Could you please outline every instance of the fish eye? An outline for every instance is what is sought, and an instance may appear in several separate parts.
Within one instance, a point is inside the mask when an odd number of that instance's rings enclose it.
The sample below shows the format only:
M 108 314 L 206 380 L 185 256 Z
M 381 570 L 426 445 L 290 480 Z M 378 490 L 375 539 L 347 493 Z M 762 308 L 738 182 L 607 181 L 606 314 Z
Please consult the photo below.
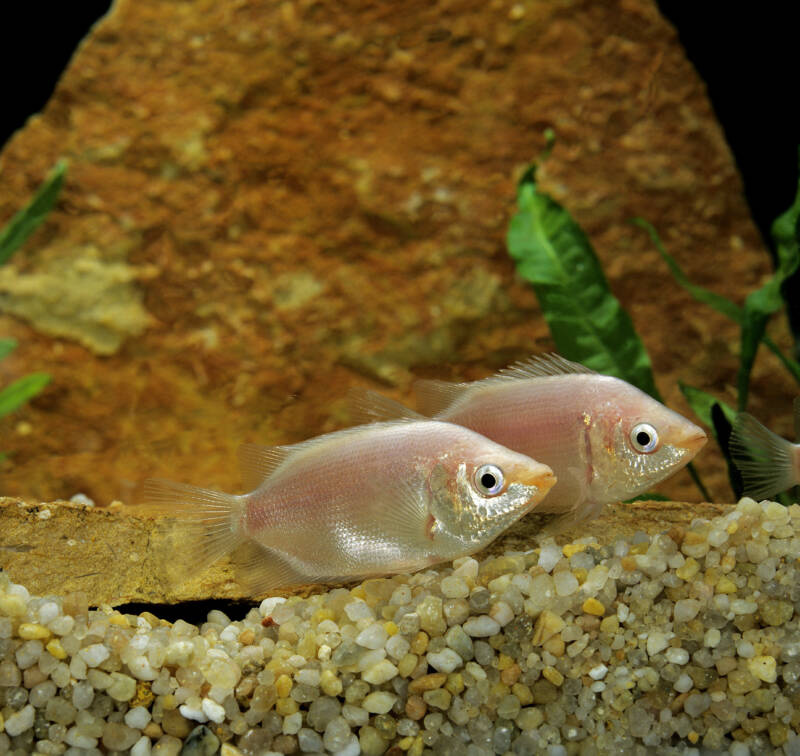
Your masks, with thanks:
M 643 453 L 650 453 L 654 451 L 658 448 L 659 442 L 658 434 L 655 428 L 651 425 L 647 423 L 638 423 L 632 430 L 630 436 L 631 443 L 636 450 Z
M 474 478 L 475 485 L 479 492 L 485 495 L 495 495 L 499 493 L 503 490 L 505 481 L 502 470 L 494 464 L 484 464 L 475 471 Z

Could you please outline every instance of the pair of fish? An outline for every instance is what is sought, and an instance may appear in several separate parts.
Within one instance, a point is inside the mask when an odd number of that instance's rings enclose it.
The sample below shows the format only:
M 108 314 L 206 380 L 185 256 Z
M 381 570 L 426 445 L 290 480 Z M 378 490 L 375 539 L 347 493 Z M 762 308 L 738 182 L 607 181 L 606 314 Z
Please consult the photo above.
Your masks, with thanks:
M 478 551 L 531 510 L 561 513 L 580 519 L 596 513 L 603 504 L 637 495 L 688 463 L 707 440 L 703 430 L 624 381 L 600 374 L 556 356 L 536 357 L 478 382 L 458 384 L 424 380 L 417 385 L 422 416 L 374 392 L 363 392 L 355 404 L 368 419 L 379 421 L 315 438 L 293 446 L 270 448 L 245 445 L 239 453 L 245 486 L 252 492 L 237 496 L 159 480 L 145 481 L 144 501 L 192 524 L 199 539 L 198 566 L 241 548 L 248 554 L 239 564 L 239 576 L 254 592 L 312 582 L 330 582 L 413 570 Z

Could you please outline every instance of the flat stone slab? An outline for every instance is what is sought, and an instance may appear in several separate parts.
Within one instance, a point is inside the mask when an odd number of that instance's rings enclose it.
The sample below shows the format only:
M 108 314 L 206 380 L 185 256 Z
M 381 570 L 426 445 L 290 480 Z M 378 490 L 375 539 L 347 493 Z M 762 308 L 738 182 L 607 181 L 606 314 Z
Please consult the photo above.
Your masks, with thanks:
M 228 558 L 210 565 L 204 573 L 181 584 L 169 579 L 169 568 L 184 540 L 185 526 L 170 518 L 155 518 L 117 501 L 106 509 L 68 502 L 31 503 L 9 498 L 0 498 L 0 551 L 3 569 L 13 581 L 24 583 L 32 593 L 38 595 L 65 594 L 78 591 L 86 594 L 91 605 L 117 605 L 130 602 L 165 604 L 213 598 L 234 600 L 253 599 L 236 581 L 234 566 Z M 606 542 L 641 531 L 652 534 L 688 525 L 696 517 L 712 518 L 726 511 L 730 505 L 651 501 L 628 503 L 606 508 L 600 517 L 588 524 L 584 523 L 557 535 L 560 544 L 593 532 L 602 533 Z M 534 549 L 549 519 L 544 516 L 529 516 L 485 550 L 484 555 Z M 310 585 L 291 592 L 296 593 L 315 592 L 322 587 Z

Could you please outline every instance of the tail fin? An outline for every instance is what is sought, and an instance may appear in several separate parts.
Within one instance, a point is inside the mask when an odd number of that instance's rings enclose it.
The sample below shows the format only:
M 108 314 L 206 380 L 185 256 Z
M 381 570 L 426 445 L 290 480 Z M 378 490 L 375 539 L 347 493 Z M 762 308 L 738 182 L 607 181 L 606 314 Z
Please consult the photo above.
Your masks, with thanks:
M 744 485 L 744 493 L 756 499 L 762 499 L 786 490 L 796 484 L 794 462 L 794 445 L 768 429 L 748 413 L 740 413 L 735 420 L 729 444 L 729 448 L 733 461 L 741 472 Z
M 238 524 L 244 508 L 244 497 L 160 479 L 149 479 L 144 482 L 136 503 L 144 506 L 148 511 L 164 514 L 175 519 L 182 525 L 181 536 L 185 535 L 184 544 L 188 553 L 181 571 L 187 576 L 202 570 L 213 562 L 231 552 L 245 540 Z

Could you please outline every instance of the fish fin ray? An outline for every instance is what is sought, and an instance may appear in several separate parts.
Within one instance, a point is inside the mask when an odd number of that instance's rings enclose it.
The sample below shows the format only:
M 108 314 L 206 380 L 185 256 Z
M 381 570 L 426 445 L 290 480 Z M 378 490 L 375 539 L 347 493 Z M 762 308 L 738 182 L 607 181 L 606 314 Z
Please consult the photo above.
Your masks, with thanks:
M 437 380 L 422 380 L 415 382 L 414 387 L 421 412 L 427 416 L 433 416 L 450 409 L 463 396 L 465 391 L 502 382 L 575 374 L 597 374 L 595 371 L 579 363 L 568 360 L 554 353 L 535 355 L 504 368 L 492 376 L 477 381 L 466 383 L 454 383 Z
M 424 379 L 416 381 L 413 386 L 420 412 L 427 417 L 434 417 L 449 409 L 462 397 L 464 393 L 472 384 L 466 383 L 456 383 L 439 380 Z
M 409 408 L 400 402 L 372 390 L 362 387 L 354 386 L 349 389 L 347 393 L 348 406 L 356 422 L 360 424 L 400 419 L 417 420 L 426 419 L 423 415 Z
M 178 583 L 204 570 L 211 564 L 234 550 L 244 539 L 236 523 L 243 509 L 242 497 L 162 479 L 146 479 L 138 492 L 135 504 L 149 512 L 161 514 L 178 521 L 182 527 L 174 529 L 174 545 L 179 556 L 172 560 L 170 579 Z
M 794 447 L 792 443 L 772 432 L 752 416 L 747 413 L 740 413 L 735 420 L 729 443 L 729 450 L 732 458 L 742 476 L 745 494 L 759 500 L 786 490 L 795 484 L 793 455 Z
M 501 370 L 489 379 L 515 380 L 573 374 L 596 374 L 596 372 L 581 364 L 567 359 L 555 353 L 549 353 L 542 355 L 534 355 L 524 360 L 519 361 Z
M 243 485 L 246 491 L 250 492 L 260 487 L 263 482 L 290 456 L 293 447 L 279 446 L 264 446 L 251 443 L 241 444 L 237 451 L 237 456 Z
M 251 596 L 261 596 L 277 589 L 283 589 L 317 582 L 314 578 L 306 574 L 298 565 L 293 565 L 289 556 L 251 540 L 241 544 L 232 555 L 236 579 Z

